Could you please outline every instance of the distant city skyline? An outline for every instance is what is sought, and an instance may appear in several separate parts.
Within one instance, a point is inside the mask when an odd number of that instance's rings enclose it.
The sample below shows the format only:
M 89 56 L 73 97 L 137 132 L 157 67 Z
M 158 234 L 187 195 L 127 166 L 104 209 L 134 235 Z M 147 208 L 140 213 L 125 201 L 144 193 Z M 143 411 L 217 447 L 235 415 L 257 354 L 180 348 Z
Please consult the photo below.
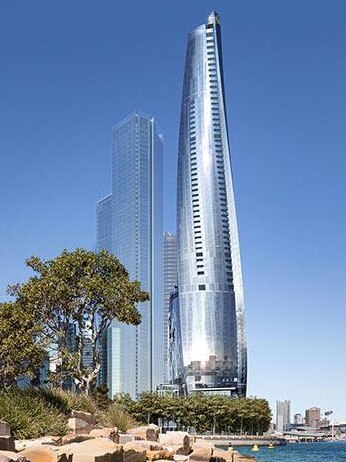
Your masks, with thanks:
M 343 384 L 346 380 L 346 369 L 340 361 L 340 353 L 346 350 L 344 327 L 346 322 L 344 280 L 346 272 L 346 217 L 344 211 L 346 134 L 343 126 L 346 107 L 345 61 L 346 33 L 344 25 L 346 3 L 310 0 L 285 3 L 269 0 L 264 3 L 251 0 L 237 3 L 216 1 L 214 7 L 222 16 L 225 89 L 230 127 L 246 301 L 249 368 L 248 394 L 268 398 L 274 413 L 276 399 L 289 396 L 293 414 L 317 405 L 323 411 L 334 409 L 335 421 L 346 420 Z M 0 199 L 0 298 L 7 299 L 6 284 L 24 281 L 30 274 L 23 262 L 29 255 L 53 258 L 64 248 L 96 249 L 94 203 L 110 192 L 111 129 L 114 124 L 136 108 L 154 115 L 164 136 L 165 152 L 164 178 L 166 184 L 163 197 L 165 205 L 164 230 L 174 233 L 176 220 L 175 195 L 179 115 L 186 32 L 203 22 L 211 7 L 210 2 L 131 2 L 125 5 L 106 0 L 100 3 L 62 0 L 57 4 L 36 0 L 32 2 L 0 2 L 0 34 L 6 46 L 1 49 L 0 97 L 2 102 L 0 113 L 1 194 Z M 321 384 L 321 363 L 328 382 L 329 393 Z

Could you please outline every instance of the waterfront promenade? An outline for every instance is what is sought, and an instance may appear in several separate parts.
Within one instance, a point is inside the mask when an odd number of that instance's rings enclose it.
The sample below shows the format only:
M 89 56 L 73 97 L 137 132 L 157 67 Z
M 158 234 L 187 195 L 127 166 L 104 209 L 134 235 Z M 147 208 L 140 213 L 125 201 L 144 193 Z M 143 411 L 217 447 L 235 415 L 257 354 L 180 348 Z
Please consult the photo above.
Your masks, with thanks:
M 225 447 L 230 446 L 234 447 L 245 446 L 252 446 L 256 444 L 259 446 L 267 446 L 271 445 L 278 446 L 286 445 L 287 443 L 286 439 L 274 436 L 257 436 L 223 435 L 195 435 L 196 441 L 201 440 L 207 441 L 213 444 L 218 447 Z

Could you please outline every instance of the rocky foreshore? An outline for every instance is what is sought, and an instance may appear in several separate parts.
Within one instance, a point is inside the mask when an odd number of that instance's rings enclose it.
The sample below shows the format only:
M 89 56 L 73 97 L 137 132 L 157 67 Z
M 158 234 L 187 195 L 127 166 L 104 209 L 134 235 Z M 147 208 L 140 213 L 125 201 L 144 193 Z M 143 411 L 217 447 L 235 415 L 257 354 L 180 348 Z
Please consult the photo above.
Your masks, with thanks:
M 120 432 L 117 428 L 108 428 L 99 426 L 92 415 L 84 412 L 76 411 L 71 411 L 68 421 L 70 431 L 68 435 L 62 437 L 50 436 L 29 440 L 13 440 L 10 427 L 6 422 L 0 422 L 0 462 L 128 462 L 165 461 L 188 462 L 243 462 L 255 459 L 248 456 L 243 456 L 234 451 L 225 451 L 217 449 L 211 441 L 196 440 L 186 432 L 177 431 L 164 433 L 160 433 L 158 426 L 152 424 L 131 429 L 124 433 Z

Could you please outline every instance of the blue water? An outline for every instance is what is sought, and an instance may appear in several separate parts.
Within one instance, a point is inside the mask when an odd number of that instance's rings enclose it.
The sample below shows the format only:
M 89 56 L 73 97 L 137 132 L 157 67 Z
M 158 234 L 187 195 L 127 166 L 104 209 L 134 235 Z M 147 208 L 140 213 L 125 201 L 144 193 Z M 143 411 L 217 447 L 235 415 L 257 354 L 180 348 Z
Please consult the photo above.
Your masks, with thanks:
M 311 443 L 289 444 L 285 446 L 276 447 L 273 449 L 268 449 L 267 447 L 259 448 L 259 452 L 253 452 L 250 448 L 246 447 L 234 448 L 240 453 L 254 456 L 258 462 L 346 462 L 346 442 L 325 442 Z

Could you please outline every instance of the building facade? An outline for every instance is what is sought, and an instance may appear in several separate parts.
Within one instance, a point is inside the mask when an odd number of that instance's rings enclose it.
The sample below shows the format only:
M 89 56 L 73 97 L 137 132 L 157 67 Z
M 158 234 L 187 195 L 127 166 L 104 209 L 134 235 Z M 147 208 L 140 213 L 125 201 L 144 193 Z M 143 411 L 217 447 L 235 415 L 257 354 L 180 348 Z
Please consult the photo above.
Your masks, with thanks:
M 168 323 L 169 317 L 169 313 L 170 295 L 177 285 L 177 254 L 178 252 L 177 239 L 175 235 L 165 231 L 163 238 L 164 284 L 164 383 L 167 384 L 170 382 L 169 357 L 171 344 L 169 340 L 169 327 Z
M 305 411 L 305 419 L 306 423 L 309 427 L 314 428 L 316 429 L 319 425 L 321 418 L 321 412 L 320 408 L 314 407 L 310 408 Z
M 276 425 L 277 431 L 282 433 L 283 432 L 287 430 L 289 426 L 291 421 L 290 412 L 291 403 L 290 400 L 285 400 L 283 401 L 277 401 L 276 406 Z
M 143 319 L 138 327 L 123 324 L 114 319 L 103 341 L 102 370 L 100 376 L 109 389 L 110 397 L 117 393 L 130 393 L 132 397 L 136 397 L 144 391 L 153 390 L 163 379 L 163 345 L 162 242 L 163 190 L 162 186 L 163 168 L 163 149 L 162 138 L 157 132 L 154 118 L 135 112 L 113 128 L 112 193 L 97 204 L 97 223 L 98 250 L 105 249 L 115 254 L 128 271 L 131 279 L 140 281 L 142 289 L 150 293 L 150 301 L 138 305 Z
M 185 387 L 182 345 L 180 312 L 178 287 L 176 288 L 170 293 L 168 319 L 168 330 L 169 334 L 168 339 L 169 344 L 168 357 L 168 380 L 172 385 L 180 386 L 180 393 L 185 394 Z
M 214 11 L 206 22 L 189 34 L 184 74 L 179 142 L 178 171 L 177 228 L 179 252 L 178 257 L 178 281 L 184 373 L 188 390 L 245 395 L 247 380 L 247 356 L 245 334 L 244 307 L 242 277 L 228 133 L 226 111 L 222 59 L 220 18 Z
M 294 425 L 304 425 L 304 420 L 303 416 L 299 413 L 298 413 L 294 415 Z

